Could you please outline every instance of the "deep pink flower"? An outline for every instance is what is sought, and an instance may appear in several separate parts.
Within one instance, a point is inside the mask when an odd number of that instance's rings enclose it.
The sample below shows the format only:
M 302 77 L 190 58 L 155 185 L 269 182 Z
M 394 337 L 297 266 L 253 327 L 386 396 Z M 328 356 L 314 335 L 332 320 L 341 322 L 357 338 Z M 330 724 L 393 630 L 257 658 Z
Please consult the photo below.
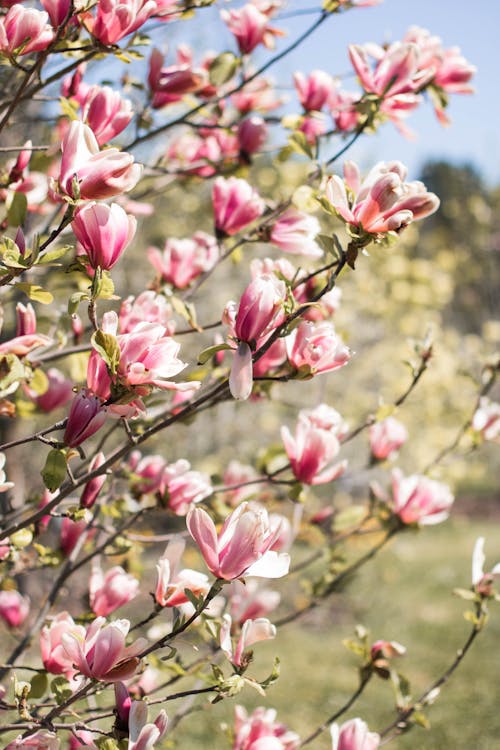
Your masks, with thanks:
M 88 89 L 82 103 L 82 118 L 92 130 L 99 145 L 106 144 L 124 130 L 130 122 L 134 114 L 131 101 L 121 97 L 119 92 L 107 86 L 94 85 Z
M 223 235 L 233 235 L 245 228 L 263 213 L 265 206 L 264 202 L 253 188 L 246 180 L 233 177 L 226 178 L 218 177 L 214 182 L 212 193 L 215 225 L 217 232 Z
M 157 10 L 157 3 L 153 0 L 99 0 L 96 18 L 89 26 L 93 36 L 105 45 L 114 45 L 124 37 L 141 27 Z
M 106 480 L 106 473 L 101 474 L 88 481 L 84 486 L 80 499 L 80 508 L 89 508 L 93 506 Z M 105 457 L 102 452 L 98 452 L 90 462 L 88 470 L 91 473 L 101 466 L 105 461 Z
M 221 10 L 221 17 L 235 37 L 238 44 L 239 49 L 242 54 L 247 54 L 253 51 L 260 43 L 271 49 L 274 45 L 274 36 L 283 36 L 283 32 L 270 26 L 268 15 L 257 8 L 255 4 L 248 3 L 239 9 L 225 10 Z
M 191 55 L 187 56 L 182 55 L 183 48 L 178 52 L 176 64 L 163 68 L 164 57 L 159 50 L 153 49 L 149 62 L 148 81 L 152 96 L 150 105 L 154 108 L 159 108 L 182 100 L 187 93 L 203 93 L 209 84 L 208 70 L 202 66 L 195 66 Z
M 245 503 L 241 503 L 226 519 L 218 535 L 211 517 L 202 508 L 192 508 L 187 517 L 188 530 L 198 546 L 210 571 L 218 578 L 230 580 L 246 575 L 262 577 L 281 577 L 287 574 L 290 560 L 288 554 L 278 554 L 270 549 L 280 532 L 279 528 L 271 531 L 267 514 L 263 509 L 253 510 Z
M 253 115 L 241 121 L 238 126 L 237 135 L 241 153 L 248 156 L 260 150 L 264 144 L 266 140 L 268 132 L 268 128 L 263 118 L 257 115 Z
M 369 431 L 370 448 L 373 456 L 378 460 L 384 460 L 391 457 L 405 443 L 408 438 L 408 433 L 404 425 L 393 417 L 389 417 L 370 426 Z
M 86 677 L 107 682 L 121 681 L 131 678 L 135 672 L 139 664 L 138 654 L 148 645 L 145 639 L 138 639 L 130 646 L 126 647 L 124 643 L 130 627 L 129 621 L 124 619 L 106 623 L 105 617 L 97 617 L 86 630 L 83 635 L 78 627 L 69 630 L 61 635 L 62 645 L 78 672 Z
M 63 440 L 66 445 L 72 447 L 78 446 L 102 427 L 107 417 L 107 409 L 98 397 L 91 394 L 88 390 L 84 388 L 75 396 L 72 402 L 69 413 Z
M 331 75 L 321 70 L 314 70 L 307 76 L 300 72 L 296 72 L 293 77 L 296 90 L 301 104 L 306 111 L 318 111 L 322 110 L 329 100 L 335 88 L 335 82 Z
M 9 627 L 16 628 L 20 626 L 26 619 L 30 610 L 30 602 L 29 598 L 22 595 L 16 590 L 2 590 L 0 593 L 0 617 Z
M 422 475 L 412 475 L 405 478 L 400 470 L 395 469 L 392 473 L 393 510 L 404 524 L 410 524 L 433 525 L 445 520 L 455 499 L 448 486 Z
M 114 266 L 133 239 L 135 235 L 137 224 L 135 217 L 127 214 L 117 203 L 109 204 L 92 202 L 87 204 L 78 210 L 72 222 L 72 229 L 77 239 L 89 260 L 89 265 L 94 269 L 99 268 L 109 270 Z
M 33 8 L 27 8 L 20 4 L 12 5 L 4 17 L 0 18 L 0 52 L 10 56 L 22 55 L 45 50 L 54 39 L 54 31 L 48 23 L 48 15 L 45 11 L 41 11 Z
M 84 519 L 78 521 L 74 521 L 66 515 L 62 520 L 60 530 L 60 537 L 59 542 L 61 550 L 66 556 L 69 556 L 84 533 L 88 531 L 88 522 Z M 88 532 L 88 537 L 95 532 Z
M 32 391 L 29 393 L 40 410 L 47 413 L 52 411 L 67 403 L 73 395 L 73 381 L 67 378 L 56 368 L 49 368 L 46 374 L 48 381 L 48 386 L 46 391 L 41 394 L 36 394 Z
M 99 562 L 94 561 L 89 581 L 89 598 L 92 611 L 99 616 L 106 616 L 133 599 L 137 595 L 139 588 L 139 581 L 133 576 L 129 574 L 119 565 L 109 569 L 104 575 Z
M 166 240 L 163 252 L 155 247 L 150 247 L 147 252 L 148 260 L 163 280 L 179 289 L 184 289 L 202 273 L 212 268 L 217 261 L 219 253 L 215 238 L 199 230 L 190 238 L 182 239 L 170 238 Z
M 234 337 L 239 341 L 248 342 L 252 347 L 261 338 L 280 325 L 284 319 L 283 307 L 286 297 L 286 284 L 274 274 L 262 274 L 253 278 L 246 288 L 240 299 L 237 311 L 233 318 L 234 307 L 226 306 L 225 321 L 233 326 Z
M 122 152 L 115 148 L 110 148 L 100 151 L 95 135 L 89 127 L 80 121 L 73 120 L 61 144 L 62 155 L 59 178 L 59 191 L 73 199 L 96 200 L 109 198 L 131 190 L 137 183 L 142 173 L 142 166 L 134 163 L 134 157 L 126 152 Z
M 337 723 L 332 724 L 330 729 L 332 738 L 332 750 L 375 750 L 379 747 L 380 739 L 379 734 L 369 731 L 366 723 L 359 718 L 355 718 L 342 724 L 340 727 Z
M 61 26 L 67 17 L 70 6 L 70 0 L 41 0 L 42 5 L 49 15 L 52 26 L 56 29 Z
M 189 462 L 183 458 L 174 463 L 166 466 L 163 475 L 163 482 L 165 483 L 168 502 L 168 507 L 177 515 L 181 516 L 186 515 L 191 506 L 211 494 L 212 490 L 212 486 L 208 476 L 200 472 L 191 470 Z

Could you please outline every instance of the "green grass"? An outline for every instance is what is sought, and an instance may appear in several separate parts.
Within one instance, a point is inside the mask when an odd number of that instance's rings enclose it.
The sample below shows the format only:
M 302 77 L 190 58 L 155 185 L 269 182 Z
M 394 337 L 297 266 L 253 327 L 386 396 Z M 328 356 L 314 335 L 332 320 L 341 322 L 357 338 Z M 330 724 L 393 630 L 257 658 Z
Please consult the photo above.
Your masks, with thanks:
M 278 718 L 304 737 L 334 713 L 350 696 L 357 684 L 356 657 L 342 646 L 342 639 L 352 637 L 354 626 L 359 622 L 369 629 L 374 639 L 398 640 L 407 647 L 407 655 L 398 660 L 397 667 L 410 681 L 413 695 L 417 696 L 445 670 L 466 638 L 471 626 L 462 618 L 468 603 L 452 595 L 453 588 L 470 586 L 470 561 L 475 538 L 486 535 L 487 567 L 500 560 L 500 525 L 460 518 L 414 535 L 410 533 L 397 539 L 351 581 L 348 588 L 302 622 L 282 627 L 276 640 L 255 646 L 255 660 L 248 673 L 259 678 L 266 676 L 275 654 L 281 658 L 281 677 L 264 699 L 248 688 L 234 700 L 228 700 L 185 718 L 175 735 L 179 748 L 203 747 L 208 750 L 230 747 L 220 724 L 231 725 L 235 701 L 250 709 L 258 705 L 272 706 L 278 710 Z M 500 635 L 500 603 L 492 602 L 490 620 L 464 661 L 428 712 L 431 728 L 427 730 L 416 727 L 390 744 L 399 750 L 447 750 L 492 750 L 499 747 L 500 715 L 498 708 L 498 647 Z M 376 678 L 344 719 L 360 716 L 375 730 L 380 730 L 394 718 L 393 694 L 389 683 Z M 331 748 L 329 736 L 325 733 L 310 745 L 314 748 Z

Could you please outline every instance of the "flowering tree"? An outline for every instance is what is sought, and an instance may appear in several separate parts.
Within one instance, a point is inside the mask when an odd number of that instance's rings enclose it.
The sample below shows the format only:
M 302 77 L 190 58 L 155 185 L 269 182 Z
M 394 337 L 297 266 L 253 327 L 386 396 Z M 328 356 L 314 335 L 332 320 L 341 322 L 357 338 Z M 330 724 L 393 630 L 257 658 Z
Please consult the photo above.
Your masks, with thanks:
M 99 0 L 95 3 L 41 0 L 43 10 L 21 2 L 3 2 L 0 20 L 0 129 L 4 134 L 1 198 L 3 203 L 0 273 L 5 336 L 0 346 L 0 407 L 6 421 L 1 458 L 2 507 L 0 619 L 16 638 L 1 667 L 2 729 L 8 748 L 96 747 L 147 750 L 176 735 L 181 720 L 199 705 L 229 699 L 251 686 L 263 696 L 279 675 L 277 662 L 259 679 L 252 668 L 254 644 L 279 637 L 280 628 L 322 605 L 397 535 L 446 520 L 454 500 L 451 489 L 434 477 L 439 463 L 462 444 L 498 440 L 500 407 L 490 399 L 498 363 L 485 367 L 468 420 L 428 466 L 406 477 L 397 467 L 387 479 L 384 472 L 410 437 L 399 415 L 433 359 L 432 341 L 418 343 L 407 387 L 393 401 L 350 428 L 345 420 L 348 403 L 318 403 L 306 409 L 307 380 L 336 378 L 336 369 L 356 367 L 356 356 L 331 321 L 341 302 L 340 278 L 369 262 L 366 249 L 378 245 L 395 254 L 400 233 L 438 210 L 439 200 L 398 161 L 376 163 L 366 174 L 344 156 L 354 142 L 391 122 L 406 133 L 405 119 L 428 97 L 443 124 L 450 95 L 469 93 L 474 69 L 460 54 L 423 29 L 414 28 L 392 45 L 351 45 L 349 55 L 359 86 L 346 92 L 332 71 L 295 72 L 292 112 L 287 111 L 266 72 L 320 27 L 379 0 L 325 0 L 299 38 L 285 42 L 281 0 L 251 0 L 220 11 L 230 49 L 197 54 L 182 42 L 166 62 L 162 50 L 172 31 L 202 25 L 213 0 Z M 304 739 L 278 721 L 274 709 L 236 707 L 232 746 L 238 750 L 291 750 L 311 743 L 328 728 L 334 750 L 368 750 L 425 720 L 425 709 L 458 666 L 485 623 L 499 570 L 484 572 L 483 539 L 474 550 L 472 586 L 460 594 L 471 602 L 470 633 L 445 672 L 416 698 L 392 663 L 406 648 L 358 629 L 359 684 L 348 701 Z M 355 701 L 375 677 L 391 678 L 396 696 L 394 719 L 388 726 L 371 728 L 356 714 Z M 335 486 L 355 474 L 345 455 L 346 445 L 368 435 L 372 461 L 347 512 L 335 504 Z M 283 424 L 267 448 L 252 430 L 252 415 L 272 410 L 288 392 L 297 406 L 293 424 Z M 146 247 L 148 223 L 158 218 L 165 192 L 170 215 L 184 216 L 188 237 L 163 236 L 163 247 Z M 233 420 L 244 419 L 253 454 L 214 435 L 214 416 L 225 402 Z M 298 167 L 294 186 L 270 196 L 257 187 L 256 169 L 263 164 L 276 170 Z M 304 578 L 307 595 L 298 607 L 279 588 L 291 576 Z M 191 466 L 200 432 L 215 467 L 210 475 Z M 162 704 L 190 697 L 188 710 L 167 713 Z M 188 215 L 186 203 L 207 207 L 210 221 Z M 185 431 L 189 436 L 182 456 L 175 449 Z M 270 49 L 259 68 L 254 61 L 264 46 Z M 196 659 L 183 650 L 186 642 L 196 646 Z M 129 620 L 117 611 L 132 601 Z M 268 589 L 257 580 L 281 579 Z

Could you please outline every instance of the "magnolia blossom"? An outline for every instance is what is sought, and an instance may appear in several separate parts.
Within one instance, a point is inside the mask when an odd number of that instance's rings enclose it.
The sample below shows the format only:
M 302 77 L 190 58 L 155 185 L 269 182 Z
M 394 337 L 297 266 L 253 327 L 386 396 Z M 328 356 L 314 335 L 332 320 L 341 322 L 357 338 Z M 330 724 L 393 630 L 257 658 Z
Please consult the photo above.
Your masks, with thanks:
M 323 256 L 323 251 L 314 239 L 320 232 L 320 226 L 319 222 L 316 218 L 296 209 L 292 207 L 287 209 L 277 220 L 272 226 L 270 234 L 270 241 L 277 246 L 283 251 L 295 255 L 301 255 L 313 258 L 317 258 Z
M 421 219 L 435 212 L 439 206 L 439 199 L 435 194 L 427 192 L 425 186 L 420 181 L 406 182 L 407 168 L 400 162 L 380 162 L 374 166 L 365 179 L 361 181 L 358 167 L 352 162 L 347 162 L 344 166 L 344 180 L 337 176 L 330 176 L 327 181 L 325 192 L 326 198 L 341 218 L 355 230 L 375 235 L 392 231 L 400 232 L 413 221 Z
M 387 659 L 395 657 L 402 656 L 406 653 L 406 648 L 398 642 L 394 641 L 377 640 L 373 644 L 370 650 L 371 658 L 374 660 L 381 657 Z
M 283 35 L 283 32 L 270 26 L 267 14 L 258 9 L 254 3 L 248 3 L 239 9 L 225 10 L 221 10 L 221 17 L 235 37 L 238 44 L 239 49 L 242 54 L 247 54 L 253 51 L 260 43 L 271 49 L 274 45 L 274 37 Z
M 165 467 L 163 475 L 163 479 L 168 500 L 168 507 L 178 516 L 186 515 L 192 505 L 198 502 L 212 493 L 212 486 L 208 476 L 200 472 L 191 470 L 190 464 L 186 459 L 181 459 L 176 462 Z
M 78 521 L 74 521 L 66 515 L 62 520 L 60 530 L 60 534 L 59 543 L 61 551 L 67 556 L 69 556 L 75 547 L 81 537 L 88 529 L 88 521 L 84 519 Z
M 26 737 L 20 735 L 6 746 L 4 750 L 16 750 L 19 748 L 31 748 L 31 750 L 59 750 L 60 746 L 60 740 L 56 735 L 56 734 L 48 730 L 41 729 Z
M 500 563 L 495 564 L 490 572 L 484 572 L 485 555 L 484 552 L 484 537 L 479 537 L 476 541 L 473 552 L 472 561 L 472 584 L 475 590 L 481 595 L 488 596 L 492 595 L 492 590 L 495 580 L 500 578 Z
M 283 100 L 278 97 L 273 84 L 270 80 L 263 77 L 257 77 L 246 83 L 239 91 L 234 93 L 231 97 L 231 102 L 241 114 L 247 114 L 251 112 L 267 112 L 282 106 Z
M 128 464 L 132 474 L 132 486 L 134 493 L 140 494 L 153 494 L 158 493 L 163 496 L 166 488 L 166 479 L 165 474 L 166 462 L 164 458 L 157 454 L 142 457 L 139 451 L 134 451 L 131 455 Z
M 335 88 L 335 82 L 331 75 L 321 70 L 314 70 L 307 76 L 300 72 L 296 72 L 293 77 L 296 90 L 301 104 L 306 111 L 314 110 L 319 111 L 327 104 Z
M 236 705 L 235 710 L 234 737 L 233 750 L 296 750 L 300 745 L 300 738 L 295 732 L 288 730 L 286 726 L 276 721 L 276 710 L 258 707 L 249 716 L 244 706 Z
M 61 635 L 62 645 L 78 672 L 86 677 L 107 682 L 129 679 L 135 672 L 139 663 L 138 656 L 148 643 L 145 639 L 138 639 L 130 646 L 126 647 L 124 643 L 130 627 L 129 621 L 124 619 L 106 623 L 105 617 L 97 617 L 86 630 L 84 636 L 79 630 L 71 629 Z
M 156 742 L 162 739 L 166 732 L 168 721 L 167 715 L 165 711 L 161 710 L 154 722 L 148 722 L 148 705 L 143 701 L 132 701 L 128 718 L 129 736 L 128 750 L 152 750 Z
M 333 325 L 327 321 L 316 324 L 309 321 L 303 321 L 299 325 L 286 340 L 288 360 L 295 369 L 305 376 L 311 376 L 337 369 L 347 364 L 351 356 L 351 352 L 336 332 Z
M 157 108 L 180 101 L 187 93 L 202 93 L 209 84 L 208 66 L 194 66 L 191 53 L 186 54 L 186 46 L 182 45 L 178 50 L 176 64 L 163 68 L 164 57 L 158 49 L 153 49 L 149 62 L 148 83 L 152 93 L 151 106 Z
M 89 390 L 84 388 L 75 396 L 72 402 L 68 416 L 63 440 L 66 445 L 72 447 L 78 446 L 102 427 L 107 417 L 107 409 L 98 397 L 93 395 Z
M 106 480 L 106 473 L 96 476 L 85 484 L 80 499 L 80 508 L 91 508 L 94 504 Z M 101 466 L 106 461 L 104 453 L 97 452 L 90 463 L 88 468 L 89 474 L 93 472 Z
M 189 600 L 185 593 L 186 588 L 196 596 L 206 595 L 210 588 L 208 576 L 197 571 L 186 568 L 179 570 L 179 564 L 185 545 L 183 540 L 177 539 L 168 544 L 156 567 L 158 576 L 155 597 L 156 602 L 163 607 L 178 607 L 189 602 Z
M 252 466 L 243 464 L 236 460 L 232 460 L 227 466 L 222 477 L 224 486 L 228 488 L 223 495 L 225 502 L 234 507 L 242 501 L 247 499 L 255 493 L 257 484 L 251 484 L 252 480 L 256 479 L 258 475 L 256 471 Z
M 105 45 L 114 45 L 124 37 L 141 27 L 157 10 L 157 3 L 153 0 L 99 0 L 97 7 L 97 14 L 95 20 L 89 24 L 92 35 Z
M 359 718 L 355 718 L 342 724 L 340 727 L 337 723 L 331 724 L 332 750 L 377 750 L 380 743 L 380 736 L 376 733 L 369 731 L 366 723 Z
M 246 180 L 234 177 L 225 178 L 219 177 L 214 181 L 212 193 L 215 226 L 218 233 L 222 235 L 233 235 L 245 228 L 263 213 L 265 206 L 264 202 L 255 190 Z
M 162 325 L 165 329 L 168 335 L 172 335 L 175 331 L 175 322 L 173 319 L 173 311 L 171 306 L 163 295 L 159 294 L 152 290 L 145 290 L 136 297 L 130 296 L 123 300 L 119 313 L 119 331 L 124 334 L 133 332 L 137 325 L 144 322 L 154 323 Z
M 408 438 L 408 432 L 403 424 L 393 417 L 389 416 L 384 420 L 377 422 L 370 426 L 369 431 L 370 449 L 374 458 L 378 460 L 384 460 L 393 456 L 406 441 Z
M 484 440 L 489 440 L 498 442 L 500 439 L 500 404 L 492 401 L 485 397 L 480 398 L 479 405 L 474 414 L 472 420 L 472 429 L 481 435 Z
M 48 387 L 43 393 L 39 394 L 28 388 L 29 395 L 35 402 L 37 407 L 42 411 L 48 413 L 65 404 L 73 397 L 73 381 L 65 377 L 63 373 L 56 368 L 49 368 L 46 373 L 48 383 Z
M 43 663 L 46 670 L 52 674 L 64 674 L 68 680 L 71 680 L 77 672 L 73 665 L 73 661 L 64 648 L 62 642 L 62 637 L 64 633 L 71 632 L 77 633 L 81 639 L 85 638 L 85 630 L 84 626 L 76 624 L 71 616 L 68 612 L 64 611 L 56 615 L 51 622 L 43 627 L 40 633 L 40 650 Z
M 134 113 L 131 101 L 121 97 L 119 92 L 107 86 L 94 85 L 87 90 L 86 95 L 82 103 L 82 118 L 92 130 L 100 146 L 107 143 L 125 129 L 130 122 Z
M 218 578 L 231 581 L 244 575 L 274 578 L 278 578 L 287 574 L 290 561 L 289 554 L 279 554 L 270 549 L 280 534 L 279 527 L 271 531 L 269 520 L 265 509 L 254 510 L 244 502 L 228 516 L 218 534 L 210 516 L 200 508 L 192 508 L 187 517 L 187 528 L 197 544 L 209 570 Z
M 54 39 L 54 32 L 49 23 L 47 12 L 31 8 L 27 8 L 20 4 L 12 5 L 4 17 L 0 18 L 0 52 L 10 56 L 22 55 L 45 50 Z
M 396 469 L 392 473 L 393 508 L 395 513 L 404 524 L 417 523 L 423 525 L 433 525 L 445 520 L 454 501 L 454 497 L 448 486 L 422 475 L 412 475 L 405 478 L 400 470 Z
M 90 127 L 75 119 L 70 125 L 61 145 L 62 155 L 58 185 L 61 193 L 73 199 L 94 200 L 105 199 L 131 190 L 137 183 L 142 173 L 142 166 L 134 163 L 134 156 L 111 147 L 101 152 L 95 136 Z
M 89 597 L 91 609 L 96 615 L 104 617 L 133 599 L 139 593 L 139 581 L 133 576 L 129 574 L 120 566 L 116 566 L 110 569 L 104 574 L 98 561 L 94 560 L 89 581 Z
M 109 270 L 114 266 L 133 239 L 135 235 L 137 224 L 136 217 L 127 214 L 117 203 L 108 204 L 92 202 L 87 204 L 78 210 L 72 222 L 72 228 L 76 237 L 88 258 L 88 262 L 93 269 L 99 268 Z
M 266 618 L 251 619 L 247 619 L 242 626 L 240 634 L 234 649 L 231 637 L 232 617 L 228 614 L 224 614 L 220 631 L 220 646 L 222 650 L 233 665 L 238 668 L 245 667 L 245 649 L 260 641 L 274 639 L 276 632 L 275 626 Z
M 16 590 L 0 590 L 0 617 L 9 627 L 16 628 L 23 624 L 29 614 L 30 608 L 30 601 L 29 597 L 25 597 Z
M 240 148 L 240 152 L 244 155 L 248 156 L 258 151 L 264 144 L 266 140 L 268 132 L 268 128 L 263 118 L 257 115 L 253 115 L 240 121 L 237 131 L 237 135 Z
M 183 239 L 167 238 L 163 252 L 155 247 L 150 247 L 147 252 L 148 260 L 157 272 L 161 279 L 179 289 L 184 289 L 202 273 L 212 268 L 217 261 L 219 253 L 218 246 L 215 238 L 199 230 L 190 238 Z
M 278 607 L 281 597 L 280 592 L 261 587 L 256 579 L 250 579 L 243 583 L 238 580 L 234 580 L 230 585 L 229 605 L 232 619 L 242 625 L 249 619 L 255 620 L 264 616 L 271 612 Z
M 321 422 L 321 416 L 324 410 L 319 413 L 319 422 L 315 415 L 318 410 L 310 412 L 303 410 L 299 414 L 294 437 L 286 426 L 281 427 L 281 435 L 294 475 L 298 481 L 313 485 L 323 484 L 332 481 L 337 478 L 344 472 L 347 465 L 347 460 L 336 463 L 332 463 L 340 451 L 340 445 L 338 434 L 339 423 Z
M 63 24 L 67 17 L 70 9 L 70 0 L 41 0 L 41 3 L 49 15 L 53 27 L 57 28 Z

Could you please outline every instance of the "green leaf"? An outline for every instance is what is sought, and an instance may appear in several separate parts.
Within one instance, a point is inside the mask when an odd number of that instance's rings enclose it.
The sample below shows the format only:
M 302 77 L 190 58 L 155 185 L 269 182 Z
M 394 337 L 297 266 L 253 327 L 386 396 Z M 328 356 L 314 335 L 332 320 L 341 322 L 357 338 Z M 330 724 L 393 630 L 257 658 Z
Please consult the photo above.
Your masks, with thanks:
M 71 315 L 75 314 L 77 311 L 80 303 L 85 300 L 88 301 L 90 300 L 89 294 L 86 292 L 74 292 L 70 297 L 68 301 L 68 314 Z
M 288 143 L 292 150 L 298 153 L 306 156 L 313 160 L 314 157 L 313 152 L 310 144 L 308 143 L 306 135 L 301 131 L 295 131 L 288 139 Z
M 62 676 L 58 676 L 51 681 L 50 685 L 50 689 L 55 699 L 57 704 L 60 705 L 70 698 L 74 694 L 67 679 Z
M 79 119 L 78 110 L 78 103 L 74 100 L 63 97 L 59 99 L 62 114 L 66 116 L 71 120 L 75 120 Z
M 39 673 L 34 676 L 31 680 L 31 684 L 30 697 L 36 699 L 40 698 L 44 695 L 48 688 L 48 678 L 46 673 Z
M 112 375 L 116 374 L 120 358 L 120 349 L 116 337 L 99 329 L 99 330 L 94 333 L 91 339 L 92 346 L 104 360 Z
M 0 252 L 2 256 L 2 261 L 8 268 L 21 269 L 23 270 L 27 268 L 29 264 L 25 258 L 21 255 L 18 245 L 10 238 L 6 237 L 2 237 L 0 244 Z
M 27 198 L 25 194 L 21 192 L 15 192 L 8 208 L 7 213 L 7 220 L 9 225 L 12 226 L 18 227 L 23 224 L 26 217 L 27 209 Z
M 50 304 L 54 299 L 52 294 L 38 285 L 21 282 L 14 286 L 19 289 L 25 293 L 31 300 L 39 302 L 43 304 Z
M 231 52 L 226 51 L 218 55 L 209 65 L 209 77 L 210 83 L 214 86 L 220 86 L 230 80 L 234 75 L 240 65 L 240 60 Z
M 24 378 L 25 374 L 25 368 L 20 359 L 15 354 L 7 354 L 0 358 L 0 395 L 16 382 Z
M 425 729 L 430 729 L 431 725 L 428 719 L 423 712 L 419 711 L 414 711 L 411 718 L 412 723 L 417 725 Z
M 45 485 L 49 491 L 54 492 L 60 487 L 65 478 L 67 469 L 65 453 L 59 449 L 51 449 L 48 454 L 45 465 L 41 472 L 42 478 Z
M 362 505 L 357 504 L 346 508 L 338 513 L 334 518 L 334 522 L 333 527 L 336 532 L 340 532 L 358 526 L 367 515 L 366 508 Z
M 276 682 L 280 675 L 280 659 L 277 657 L 275 657 L 272 670 L 269 676 L 265 680 L 260 682 L 261 687 L 265 689 L 271 685 Z
M 67 253 L 73 247 L 70 245 L 64 245 L 51 250 L 45 253 L 38 259 L 37 264 L 47 264 L 52 262 L 58 259 Z
M 208 361 L 218 352 L 228 350 L 232 348 L 229 344 L 225 343 L 221 344 L 215 345 L 209 347 L 205 349 L 199 354 L 198 359 L 198 364 L 201 365 L 205 364 Z

